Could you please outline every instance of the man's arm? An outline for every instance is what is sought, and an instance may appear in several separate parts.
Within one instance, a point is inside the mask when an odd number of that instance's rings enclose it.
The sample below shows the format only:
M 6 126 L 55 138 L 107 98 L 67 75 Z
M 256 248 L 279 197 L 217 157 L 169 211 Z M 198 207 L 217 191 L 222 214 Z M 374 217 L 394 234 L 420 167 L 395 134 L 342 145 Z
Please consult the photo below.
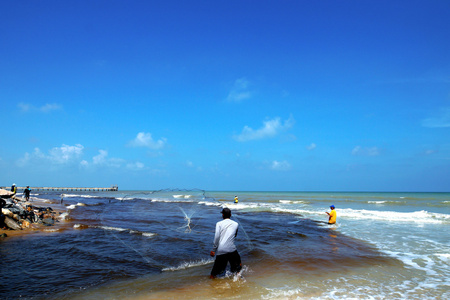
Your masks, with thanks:
M 217 249 L 219 245 L 220 237 L 220 228 L 218 222 L 216 225 L 214 241 L 213 245 L 213 249 L 210 254 L 212 256 L 214 256 Z

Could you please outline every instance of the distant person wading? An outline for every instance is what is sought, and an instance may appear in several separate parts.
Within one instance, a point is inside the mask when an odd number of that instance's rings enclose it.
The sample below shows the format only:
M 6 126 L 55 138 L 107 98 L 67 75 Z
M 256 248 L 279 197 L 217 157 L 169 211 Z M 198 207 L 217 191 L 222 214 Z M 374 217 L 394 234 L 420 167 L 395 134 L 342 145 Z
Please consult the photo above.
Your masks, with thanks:
M 28 201 L 30 200 L 30 193 L 31 191 L 28 185 L 24 191 L 25 200 Z
M 337 215 L 336 214 L 335 207 L 336 206 L 332 205 L 330 207 L 331 210 L 330 213 L 326 212 L 326 213 L 329 217 L 328 224 L 334 224 L 336 223 L 336 219 Z

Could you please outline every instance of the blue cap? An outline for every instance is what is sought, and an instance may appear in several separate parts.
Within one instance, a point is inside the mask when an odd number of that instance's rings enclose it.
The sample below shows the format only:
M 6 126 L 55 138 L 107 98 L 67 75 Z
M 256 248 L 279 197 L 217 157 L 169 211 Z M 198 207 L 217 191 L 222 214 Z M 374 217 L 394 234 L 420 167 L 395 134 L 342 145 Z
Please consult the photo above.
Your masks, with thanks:
M 329 207 L 334 209 L 335 207 L 336 206 L 332 205 Z

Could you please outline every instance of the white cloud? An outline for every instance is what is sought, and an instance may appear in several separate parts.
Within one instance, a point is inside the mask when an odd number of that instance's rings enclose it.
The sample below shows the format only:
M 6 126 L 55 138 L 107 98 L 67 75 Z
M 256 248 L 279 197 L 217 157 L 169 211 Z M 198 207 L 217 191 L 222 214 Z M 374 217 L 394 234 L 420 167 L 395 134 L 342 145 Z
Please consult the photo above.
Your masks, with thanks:
M 79 144 L 72 146 L 63 144 L 61 147 L 55 147 L 49 150 L 47 154 L 42 152 L 39 148 L 35 148 L 32 153 L 25 153 L 24 156 L 17 161 L 17 165 L 20 167 L 31 166 L 35 166 L 47 168 L 50 166 L 55 167 L 75 166 L 76 165 L 83 168 L 106 167 L 114 168 L 127 167 L 132 167 L 135 169 L 140 169 L 144 167 L 141 163 L 137 162 L 137 163 L 127 165 L 125 160 L 120 158 L 113 158 L 109 157 L 108 151 L 100 149 L 97 155 L 93 156 L 91 161 L 83 159 L 84 151 L 84 147 Z
M 362 150 L 361 151 L 361 146 L 356 146 L 352 151 L 352 155 L 358 155 L 358 152 L 359 154 Z
M 438 153 L 438 151 L 430 149 L 428 151 L 427 149 L 424 153 L 427 155 L 430 155 Z
M 139 162 L 134 162 L 136 163 L 129 163 L 127 164 L 127 168 L 131 170 L 140 170 L 144 169 L 145 165 L 143 163 Z
M 108 151 L 100 149 L 98 154 L 92 157 L 92 163 L 90 163 L 86 160 L 83 160 L 79 163 L 81 167 L 86 168 L 97 166 L 98 167 L 107 167 L 118 168 L 123 167 L 121 166 L 125 164 L 125 160 L 118 158 L 112 158 L 108 157 Z
M 308 151 L 309 149 L 310 151 L 315 149 L 317 146 L 315 143 L 311 143 L 310 145 L 306 147 Z
M 271 168 L 272 170 L 281 171 L 286 171 L 291 169 L 291 164 L 286 161 L 276 161 L 276 160 L 271 163 Z
M 19 109 L 23 112 L 35 112 L 50 113 L 50 112 L 62 109 L 62 106 L 58 104 L 54 103 L 48 103 L 42 106 L 38 107 L 36 107 L 30 104 L 24 103 L 19 103 L 18 105 Z
M 132 140 L 129 144 L 130 146 L 135 147 L 146 147 L 152 149 L 160 149 L 164 147 L 167 141 L 167 139 L 166 138 L 162 138 L 157 141 L 154 141 L 152 137 L 151 133 L 139 132 L 134 140 Z
M 263 126 L 259 129 L 255 130 L 247 126 L 244 127 L 241 134 L 233 137 L 238 141 L 243 142 L 251 140 L 255 140 L 267 138 L 271 138 L 277 135 L 281 132 L 290 129 L 294 125 L 295 121 L 291 115 L 282 125 L 280 118 L 277 118 L 263 122 Z
M 352 155 L 359 156 L 376 156 L 380 155 L 380 152 L 379 148 L 375 147 L 365 147 L 357 146 L 351 151 Z
M 188 161 L 185 162 L 185 166 L 189 168 L 191 168 L 198 172 L 202 172 L 203 171 L 203 167 L 199 166 L 196 166 L 193 162 L 188 160 Z
M 50 159 L 54 162 L 62 164 L 66 163 L 75 159 L 81 156 L 83 152 L 84 147 L 82 145 L 78 144 L 74 146 L 64 145 L 63 143 L 62 147 L 55 147 L 50 150 Z
M 28 162 L 36 163 L 48 163 L 54 165 L 62 165 L 71 163 L 76 161 L 80 157 L 82 156 L 84 147 L 79 144 L 74 145 L 76 146 L 71 146 L 63 144 L 61 147 L 55 147 L 50 150 L 48 155 L 42 153 L 39 148 L 35 148 L 33 153 L 25 153 L 24 157 L 18 160 L 18 166 L 25 166 Z
M 19 109 L 23 112 L 28 112 L 31 108 L 32 107 L 28 104 L 23 103 L 19 103 L 18 105 Z
M 445 107 L 447 108 L 441 108 L 439 112 L 440 113 L 435 114 L 435 116 L 422 120 L 422 126 L 430 128 L 441 128 L 450 127 L 450 107 Z
M 93 157 L 93 164 L 99 165 L 100 164 L 104 164 L 106 160 L 107 155 L 108 157 L 108 152 L 105 150 L 99 150 L 99 154 Z
M 39 110 L 45 113 L 52 112 L 50 111 L 60 110 L 62 107 L 58 104 L 45 104 L 45 105 L 39 108 Z
M 124 160 L 119 158 L 108 158 L 108 152 L 105 150 L 99 150 L 99 154 L 93 157 L 93 164 L 96 165 L 112 167 L 119 168 L 124 162 Z
M 17 164 L 19 167 L 23 167 L 26 166 L 31 159 L 32 155 L 30 155 L 27 151 L 22 158 L 18 159 Z M 37 148 L 35 148 L 35 150 L 40 150 Z
M 248 80 L 244 78 L 240 78 L 235 81 L 233 86 L 226 99 L 227 101 L 234 102 L 240 102 L 243 100 L 250 98 L 253 94 L 248 90 L 249 82 Z

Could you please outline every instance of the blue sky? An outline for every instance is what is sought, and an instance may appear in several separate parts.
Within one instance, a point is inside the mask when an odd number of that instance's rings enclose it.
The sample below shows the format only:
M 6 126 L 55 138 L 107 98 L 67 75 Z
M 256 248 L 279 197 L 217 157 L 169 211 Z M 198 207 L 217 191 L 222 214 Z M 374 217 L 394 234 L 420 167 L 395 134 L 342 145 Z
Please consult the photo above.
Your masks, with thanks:
M 207 190 L 344 191 L 450 191 L 450 42 L 449 1 L 127 1 L 44 1 L 0 1 L 0 101 L 3 113 L 0 129 L 3 133 L 3 144 L 0 149 L 0 185 L 63 186 L 109 186 L 117 183 L 120 189 L 198 188 Z

